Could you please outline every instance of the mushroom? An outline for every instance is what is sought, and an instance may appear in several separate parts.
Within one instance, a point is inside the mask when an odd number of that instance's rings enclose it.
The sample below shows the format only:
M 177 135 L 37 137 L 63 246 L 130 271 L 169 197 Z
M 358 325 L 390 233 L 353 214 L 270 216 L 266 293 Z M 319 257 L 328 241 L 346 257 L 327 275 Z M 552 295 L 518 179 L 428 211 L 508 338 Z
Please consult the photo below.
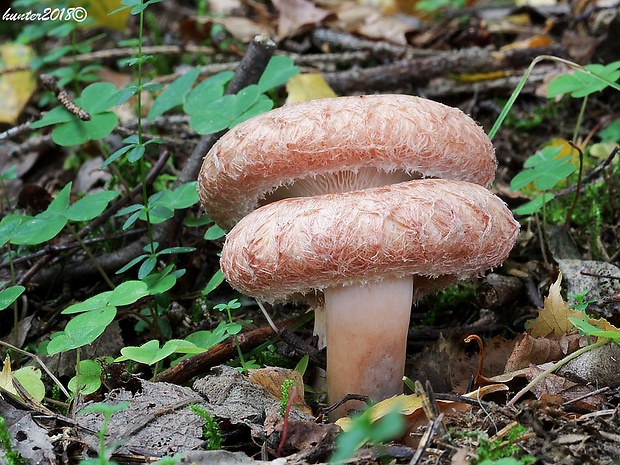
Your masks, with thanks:
M 281 301 L 293 294 L 324 293 L 324 319 L 318 317 L 314 331 L 326 337 L 328 401 L 335 402 L 348 393 L 363 394 L 379 400 L 402 392 L 407 333 L 412 302 L 425 294 L 460 280 L 472 277 L 504 262 L 515 242 L 519 226 L 504 203 L 485 188 L 493 179 L 496 163 L 492 146 L 484 132 L 462 111 L 416 97 L 394 95 L 315 100 L 283 107 L 242 123 L 224 136 L 206 156 L 199 180 L 199 192 L 206 210 L 220 225 L 230 228 L 221 256 L 221 268 L 229 284 L 243 293 L 267 301 Z

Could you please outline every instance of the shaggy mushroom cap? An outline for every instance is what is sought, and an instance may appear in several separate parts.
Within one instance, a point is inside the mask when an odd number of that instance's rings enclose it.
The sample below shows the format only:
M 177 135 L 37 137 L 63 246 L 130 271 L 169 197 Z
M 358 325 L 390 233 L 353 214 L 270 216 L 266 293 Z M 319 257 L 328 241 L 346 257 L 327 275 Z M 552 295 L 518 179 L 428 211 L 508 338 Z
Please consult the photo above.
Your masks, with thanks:
M 329 192 L 342 192 L 427 177 L 460 180 L 488 186 L 495 177 L 496 163 L 493 146 L 483 130 L 461 110 L 418 97 L 405 95 L 373 95 L 312 100 L 284 106 L 250 119 L 236 126 L 219 140 L 205 157 L 198 181 L 198 190 L 204 207 L 213 220 L 225 229 L 229 229 L 243 217 L 259 206 L 281 198 L 314 195 Z
M 262 300 L 271 301 L 284 300 L 292 294 L 320 291 L 333 286 L 371 283 L 392 277 L 414 276 L 414 299 L 462 279 L 470 278 L 499 265 L 506 259 L 516 240 L 519 228 L 510 211 L 502 201 L 485 188 L 473 183 L 435 179 L 425 179 L 365 190 L 303 198 L 286 199 L 262 207 L 243 218 L 228 235 L 221 254 L 221 268 L 228 282 L 239 291 Z
M 205 158 L 197 185 L 206 212 L 222 227 L 230 229 L 219 261 L 227 282 L 243 293 L 267 301 L 284 300 L 292 294 L 323 292 L 325 306 L 315 319 L 315 333 L 327 347 L 327 395 L 331 403 L 350 393 L 365 394 L 378 401 L 401 392 L 406 353 L 407 333 L 412 302 L 423 295 L 502 264 L 516 241 L 519 226 L 504 203 L 486 188 L 494 178 L 496 163 L 493 147 L 483 130 L 460 110 L 417 97 L 401 95 L 380 95 L 314 100 L 282 107 L 241 123 L 219 140 Z M 345 413 L 342 407 L 331 418 Z

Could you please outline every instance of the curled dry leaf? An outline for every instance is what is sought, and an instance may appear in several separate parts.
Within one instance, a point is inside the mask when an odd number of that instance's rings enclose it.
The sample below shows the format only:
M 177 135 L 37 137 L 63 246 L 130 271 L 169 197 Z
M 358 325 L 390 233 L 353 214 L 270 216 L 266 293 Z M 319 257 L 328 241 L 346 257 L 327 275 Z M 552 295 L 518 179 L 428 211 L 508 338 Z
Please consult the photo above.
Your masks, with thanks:
M 263 388 L 272 396 L 276 399 L 281 400 L 282 396 L 281 392 L 281 388 L 285 381 L 289 380 L 293 381 L 293 387 L 296 388 L 297 395 L 293 403 L 294 408 L 312 416 L 312 411 L 309 406 L 303 400 L 304 386 L 303 377 L 299 371 L 276 367 L 267 367 L 250 371 L 247 378 L 253 383 Z
M 546 338 L 535 338 L 525 332 L 516 338 L 513 351 L 506 363 L 504 371 L 508 373 L 525 368 L 533 364 L 537 365 L 553 361 L 557 361 L 569 353 L 577 350 L 580 346 L 580 336 L 576 334 L 566 336 L 558 340 L 554 340 Z
M 320 8 L 314 5 L 314 3 L 307 0 L 274 0 L 273 4 L 280 13 L 278 25 L 278 36 L 282 38 L 294 35 L 300 32 L 305 28 L 309 26 L 316 26 L 321 24 L 332 15 L 329 11 Z

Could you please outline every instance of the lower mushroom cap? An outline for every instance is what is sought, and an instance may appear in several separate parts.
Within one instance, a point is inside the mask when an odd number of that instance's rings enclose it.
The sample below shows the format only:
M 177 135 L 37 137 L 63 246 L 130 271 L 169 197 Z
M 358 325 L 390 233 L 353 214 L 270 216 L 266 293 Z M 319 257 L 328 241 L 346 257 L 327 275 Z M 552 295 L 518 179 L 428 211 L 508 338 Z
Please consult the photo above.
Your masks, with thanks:
M 228 282 L 241 292 L 266 301 L 282 300 L 293 293 L 306 293 L 336 285 L 370 282 L 396 276 L 414 275 L 415 299 L 432 290 L 435 284 L 441 288 L 457 280 L 472 277 L 500 264 L 506 259 L 516 240 L 519 226 L 504 203 L 484 187 L 469 182 L 434 179 L 424 179 L 360 191 L 303 198 L 286 199 L 262 207 L 243 218 L 229 233 L 221 255 L 221 268 Z

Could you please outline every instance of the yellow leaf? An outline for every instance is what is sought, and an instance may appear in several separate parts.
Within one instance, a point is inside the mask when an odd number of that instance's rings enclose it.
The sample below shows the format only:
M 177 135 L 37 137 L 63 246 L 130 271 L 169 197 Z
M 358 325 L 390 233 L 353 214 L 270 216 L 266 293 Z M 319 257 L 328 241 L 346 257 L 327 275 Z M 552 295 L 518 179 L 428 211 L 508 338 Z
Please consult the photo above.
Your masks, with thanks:
M 111 15 L 108 14 L 123 6 L 120 0 L 100 0 L 96 1 L 86 0 L 74 0 L 69 5 L 73 7 L 81 7 L 85 9 L 89 19 L 95 21 L 91 24 L 86 24 L 87 27 L 99 26 L 121 31 L 124 30 L 130 16 L 130 8 L 125 9 Z
M 335 92 L 331 89 L 320 73 L 309 73 L 307 74 L 300 74 L 293 77 L 289 80 L 286 86 L 288 94 L 286 102 L 287 104 L 321 98 L 329 98 L 337 96 Z
M 373 423 L 379 420 L 391 412 L 396 411 L 404 415 L 410 415 L 418 410 L 422 409 L 422 401 L 420 397 L 414 394 L 410 395 L 406 395 L 397 395 L 379 402 L 369 408 L 370 421 Z M 335 423 L 345 431 L 350 429 L 352 421 L 350 417 L 344 417 L 337 420 Z
M 0 123 L 14 124 L 36 88 L 36 80 L 34 74 L 29 70 L 6 73 L 0 74 Z M 34 58 L 35 54 L 32 48 L 26 45 L 20 44 L 7 43 L 0 46 L 0 69 L 13 68 L 26 65 Z
M 555 283 L 550 286 L 549 294 L 544 301 L 544 307 L 540 309 L 538 317 L 528 323 L 528 330 L 532 337 L 550 337 L 559 338 L 573 329 L 573 325 L 568 318 L 571 317 L 580 318 L 582 313 L 576 310 L 569 309 L 568 303 L 563 300 L 560 292 L 560 288 L 562 277 L 561 272 Z
M 554 147 L 559 149 L 561 151 L 555 157 L 555 159 L 560 159 L 568 156 L 572 157 L 571 161 L 575 164 L 578 164 L 579 160 L 578 155 L 578 151 L 570 144 L 568 140 L 561 138 L 552 138 L 542 146 L 547 147 Z
M 3 369 L 0 373 L 0 387 L 14 395 L 19 397 L 17 392 L 13 385 L 13 373 L 11 367 L 11 361 L 9 356 L 6 356 L 4 362 Z
M 497 71 L 482 73 L 465 73 L 451 76 L 458 82 L 471 83 L 479 82 L 489 80 L 493 80 L 503 78 L 510 75 L 512 73 L 509 71 L 499 70 L 501 71 Z
M 415 417 L 423 412 L 422 398 L 415 394 L 407 395 L 404 394 L 391 397 L 375 404 L 369 408 L 370 421 L 374 423 L 387 415 L 388 413 L 396 411 L 405 416 L 407 424 L 415 421 Z M 509 390 L 505 384 L 500 383 L 484 386 L 465 395 L 467 397 L 474 399 L 480 399 L 487 395 L 495 392 Z M 350 429 L 353 420 L 349 417 L 343 417 L 334 422 L 345 431 Z M 457 405 L 456 401 L 437 401 L 440 411 L 445 407 Z
M 620 147 L 620 144 L 613 142 L 606 142 L 604 143 L 596 143 L 591 145 L 590 148 L 589 154 L 594 157 L 601 159 L 606 159 L 611 153 L 615 148 Z M 617 156 L 612 161 L 612 163 L 617 164 Z

